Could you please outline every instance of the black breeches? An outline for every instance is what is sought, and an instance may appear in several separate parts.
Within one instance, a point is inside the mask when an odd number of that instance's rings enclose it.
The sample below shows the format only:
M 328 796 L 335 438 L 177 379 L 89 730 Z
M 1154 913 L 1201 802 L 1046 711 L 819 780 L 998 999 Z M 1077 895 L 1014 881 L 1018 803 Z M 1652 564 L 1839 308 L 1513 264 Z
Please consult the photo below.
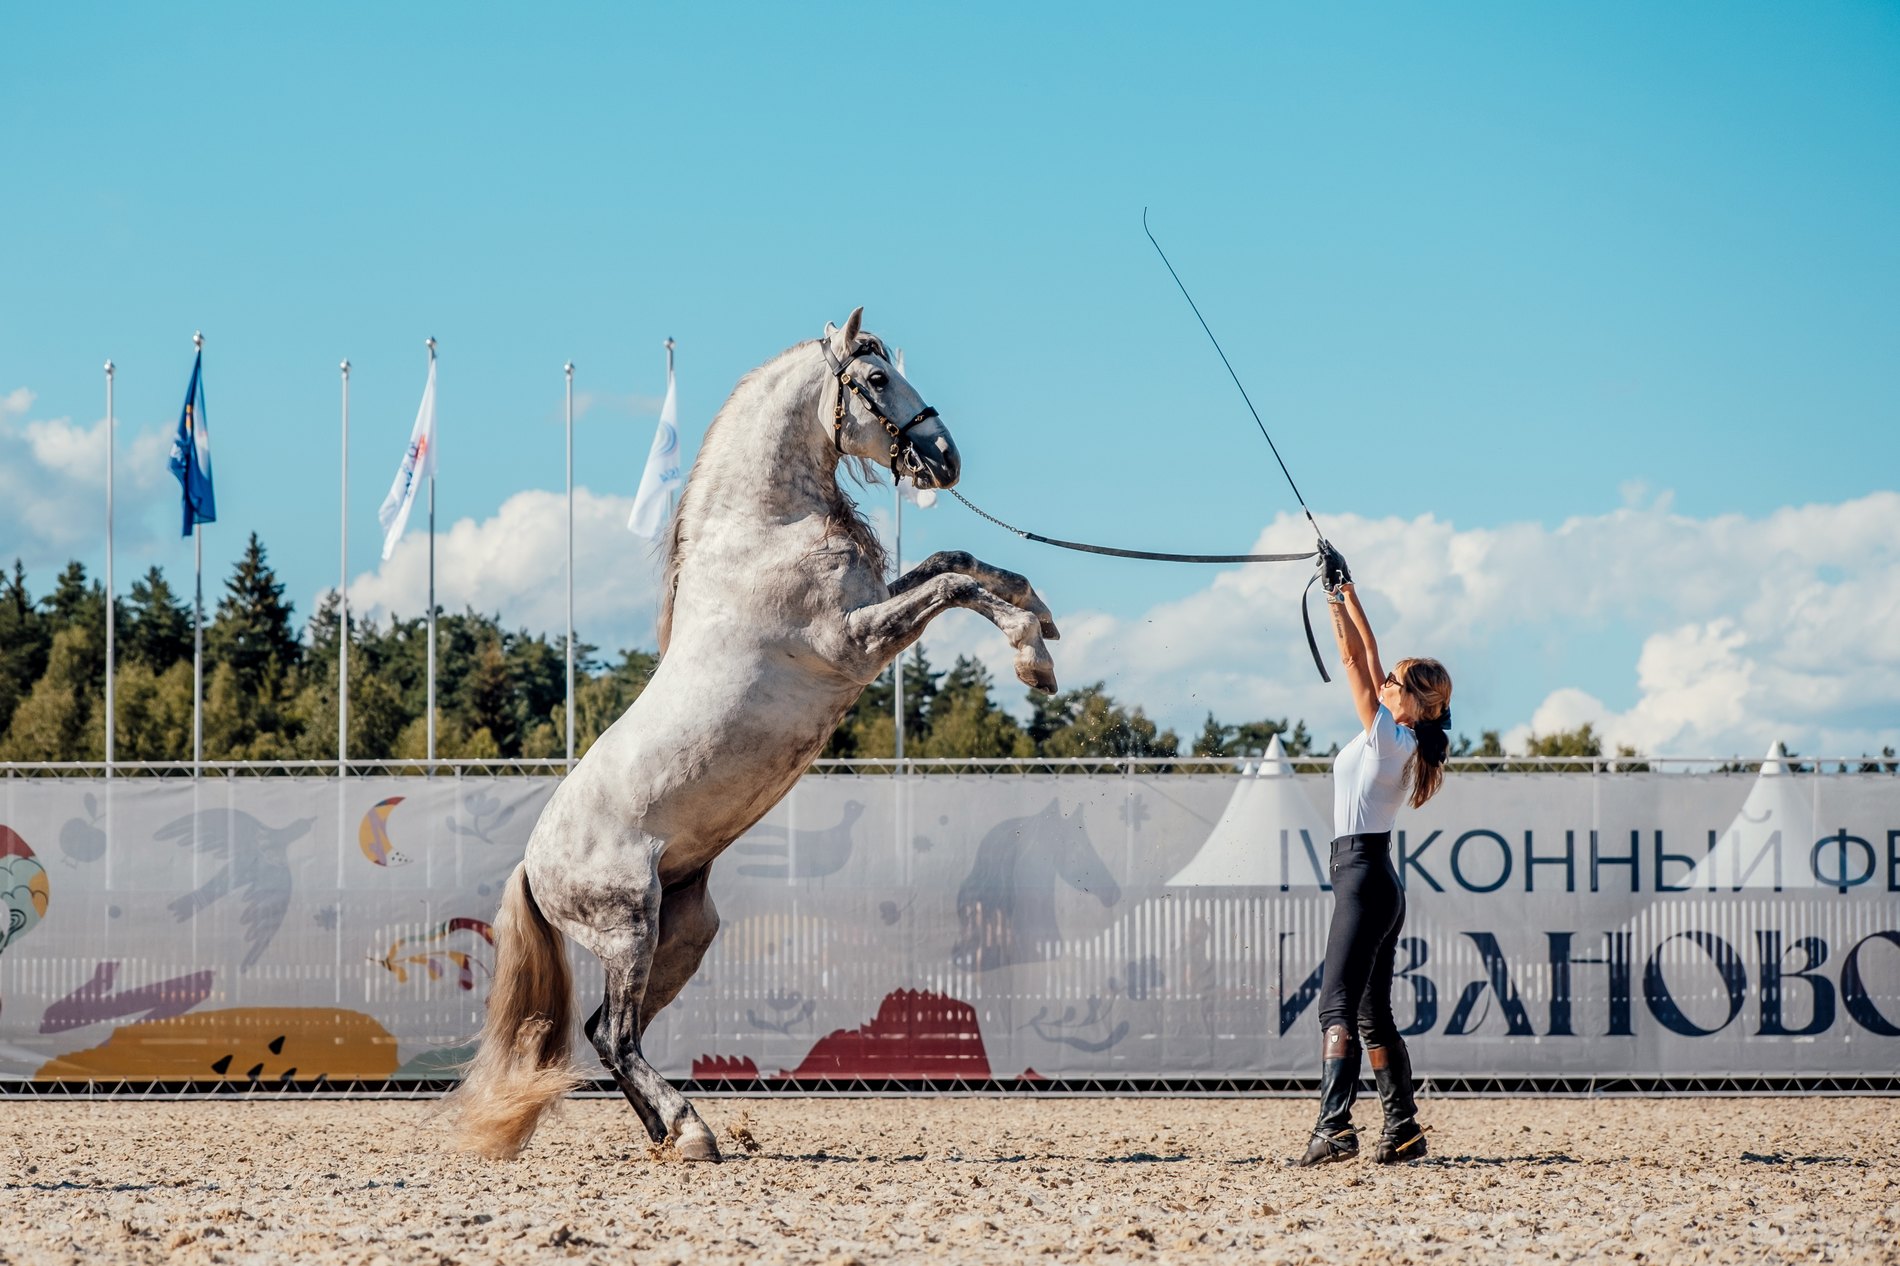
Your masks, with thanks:
M 1323 974 L 1319 1019 L 1322 1032 L 1335 1025 L 1357 1032 L 1366 1047 L 1391 1046 L 1400 1040 L 1391 1010 L 1391 994 L 1397 942 L 1404 923 L 1405 899 L 1390 857 L 1391 832 L 1340 837 L 1331 843 L 1331 872 L 1335 898 Z

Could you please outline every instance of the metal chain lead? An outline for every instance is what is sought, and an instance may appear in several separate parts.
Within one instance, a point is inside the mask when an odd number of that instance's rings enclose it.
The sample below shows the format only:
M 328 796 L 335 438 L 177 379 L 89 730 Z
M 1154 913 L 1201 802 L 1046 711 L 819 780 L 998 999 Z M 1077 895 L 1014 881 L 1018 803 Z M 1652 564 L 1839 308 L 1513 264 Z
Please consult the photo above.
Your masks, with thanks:
M 1030 534 L 1009 524 L 978 507 L 955 488 L 951 488 L 947 491 L 967 508 L 982 518 L 1024 539 L 1029 539 Z

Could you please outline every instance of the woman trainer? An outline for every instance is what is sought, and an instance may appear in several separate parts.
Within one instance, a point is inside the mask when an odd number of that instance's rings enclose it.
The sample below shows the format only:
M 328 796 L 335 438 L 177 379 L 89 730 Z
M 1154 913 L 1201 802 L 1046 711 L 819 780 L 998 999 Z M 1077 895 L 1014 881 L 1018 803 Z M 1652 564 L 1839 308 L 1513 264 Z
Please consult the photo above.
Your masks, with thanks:
M 1330 866 L 1335 905 L 1328 936 L 1319 1013 L 1323 1047 L 1320 1117 L 1304 1154 L 1294 1164 L 1306 1166 L 1351 1159 L 1359 1152 L 1351 1115 L 1361 1068 L 1361 1042 L 1368 1053 L 1384 1112 L 1384 1128 L 1372 1154 L 1380 1164 L 1414 1160 L 1426 1153 L 1424 1134 L 1417 1123 L 1409 1056 L 1392 1017 L 1391 992 L 1396 946 L 1404 922 L 1405 901 L 1391 857 L 1392 830 L 1402 801 L 1420 807 L 1440 788 L 1448 747 L 1450 675 L 1435 659 L 1404 659 L 1387 673 L 1342 555 L 1323 543 L 1322 562 L 1335 635 L 1362 730 L 1337 755 L 1334 762 L 1335 829 Z

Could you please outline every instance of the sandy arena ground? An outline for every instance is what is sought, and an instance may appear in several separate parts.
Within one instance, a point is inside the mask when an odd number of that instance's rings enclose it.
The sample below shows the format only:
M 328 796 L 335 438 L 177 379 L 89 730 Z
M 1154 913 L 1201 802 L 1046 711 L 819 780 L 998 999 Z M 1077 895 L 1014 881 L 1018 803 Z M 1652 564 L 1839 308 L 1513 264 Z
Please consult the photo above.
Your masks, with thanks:
M 0 1263 L 133 1262 L 511 1263 L 568 1260 L 624 1263 L 1222 1261 L 1343 1263 L 1359 1261 L 1900 1262 L 1900 1099 L 1438 1100 L 1424 1105 L 1434 1156 L 1412 1167 L 1383 1168 L 1364 1162 L 1300 1172 L 1283 1166 L 1313 1115 L 1308 1102 L 1281 1100 L 703 1100 L 701 1107 L 731 1158 L 721 1167 L 685 1164 L 648 1145 L 618 1101 L 572 1101 L 517 1162 L 483 1163 L 449 1153 L 429 1103 L 393 1101 L 158 1103 L 7 1102 L 0 1172 Z

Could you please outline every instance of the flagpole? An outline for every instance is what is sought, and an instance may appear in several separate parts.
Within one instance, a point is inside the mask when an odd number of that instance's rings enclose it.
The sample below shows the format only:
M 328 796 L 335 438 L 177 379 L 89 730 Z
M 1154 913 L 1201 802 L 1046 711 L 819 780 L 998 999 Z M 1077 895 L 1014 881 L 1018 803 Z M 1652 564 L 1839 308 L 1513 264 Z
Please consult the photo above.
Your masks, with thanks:
M 115 444 L 114 365 L 109 358 L 104 365 L 107 410 L 106 517 L 105 587 L 106 593 L 105 638 L 105 731 L 104 742 L 105 776 L 110 780 L 115 753 L 115 650 L 116 594 L 114 583 L 114 453 Z
M 435 545 L 435 498 L 436 482 L 432 456 L 430 462 L 428 520 L 428 572 L 427 723 L 426 752 L 428 761 L 434 762 L 436 754 L 436 719 L 435 712 L 436 656 Z M 436 340 L 432 336 L 425 340 L 429 355 L 432 382 L 436 353 Z
M 338 768 L 339 778 L 346 777 L 348 710 L 348 648 L 350 629 L 347 589 L 348 579 L 348 509 L 349 393 L 350 362 L 345 359 L 340 362 L 341 386 L 340 528 L 339 639 Z
M 573 363 L 569 361 L 564 365 L 565 384 L 567 554 L 566 635 L 566 697 L 565 714 L 566 762 L 571 770 L 575 759 L 575 661 L 574 638 L 574 546 L 573 469 Z
M 674 491 L 669 487 L 667 494 L 667 510 L 666 521 L 661 530 L 666 534 L 664 540 L 664 549 L 670 552 L 672 540 L 669 530 L 676 503 Z M 675 357 L 675 339 L 669 335 L 664 342 L 667 361 L 667 379 L 670 389 L 674 381 Z M 659 651 L 659 627 L 661 600 L 656 592 L 655 631 L 656 658 Z
M 900 772 L 904 756 L 905 720 L 903 669 L 903 657 L 901 651 L 893 664 L 895 724 L 894 728 L 895 738 L 894 753 Z M 893 462 L 893 480 L 895 515 L 894 520 L 894 550 L 896 575 L 903 575 L 902 535 L 904 494 L 901 484 L 902 477 Z M 895 349 L 893 364 L 901 377 L 905 372 L 903 349 Z
M 670 388 L 674 381 L 675 359 L 675 340 L 670 336 L 663 341 L 667 359 L 667 380 Z M 675 495 L 673 489 L 669 487 L 667 495 L 667 524 L 669 527 L 675 506 Z M 670 549 L 671 538 L 669 534 L 667 542 Z
M 201 524 L 193 512 L 194 566 L 193 755 L 194 778 L 202 774 L 203 748 L 202 704 L 203 696 L 203 653 L 202 547 Z M 193 342 L 200 358 L 204 341 L 201 331 L 194 333 Z
M 893 663 L 895 723 L 895 759 L 900 770 L 904 757 L 905 717 L 903 671 L 903 655 L 901 651 Z M 902 576 L 902 507 L 904 499 L 900 479 L 894 469 L 895 539 L 895 558 L 896 574 Z
M 112 777 L 112 731 L 114 727 L 114 714 L 112 710 L 112 663 L 114 659 L 114 644 L 112 640 L 112 627 L 117 624 L 112 585 L 112 446 L 112 361 L 106 361 L 106 777 Z

